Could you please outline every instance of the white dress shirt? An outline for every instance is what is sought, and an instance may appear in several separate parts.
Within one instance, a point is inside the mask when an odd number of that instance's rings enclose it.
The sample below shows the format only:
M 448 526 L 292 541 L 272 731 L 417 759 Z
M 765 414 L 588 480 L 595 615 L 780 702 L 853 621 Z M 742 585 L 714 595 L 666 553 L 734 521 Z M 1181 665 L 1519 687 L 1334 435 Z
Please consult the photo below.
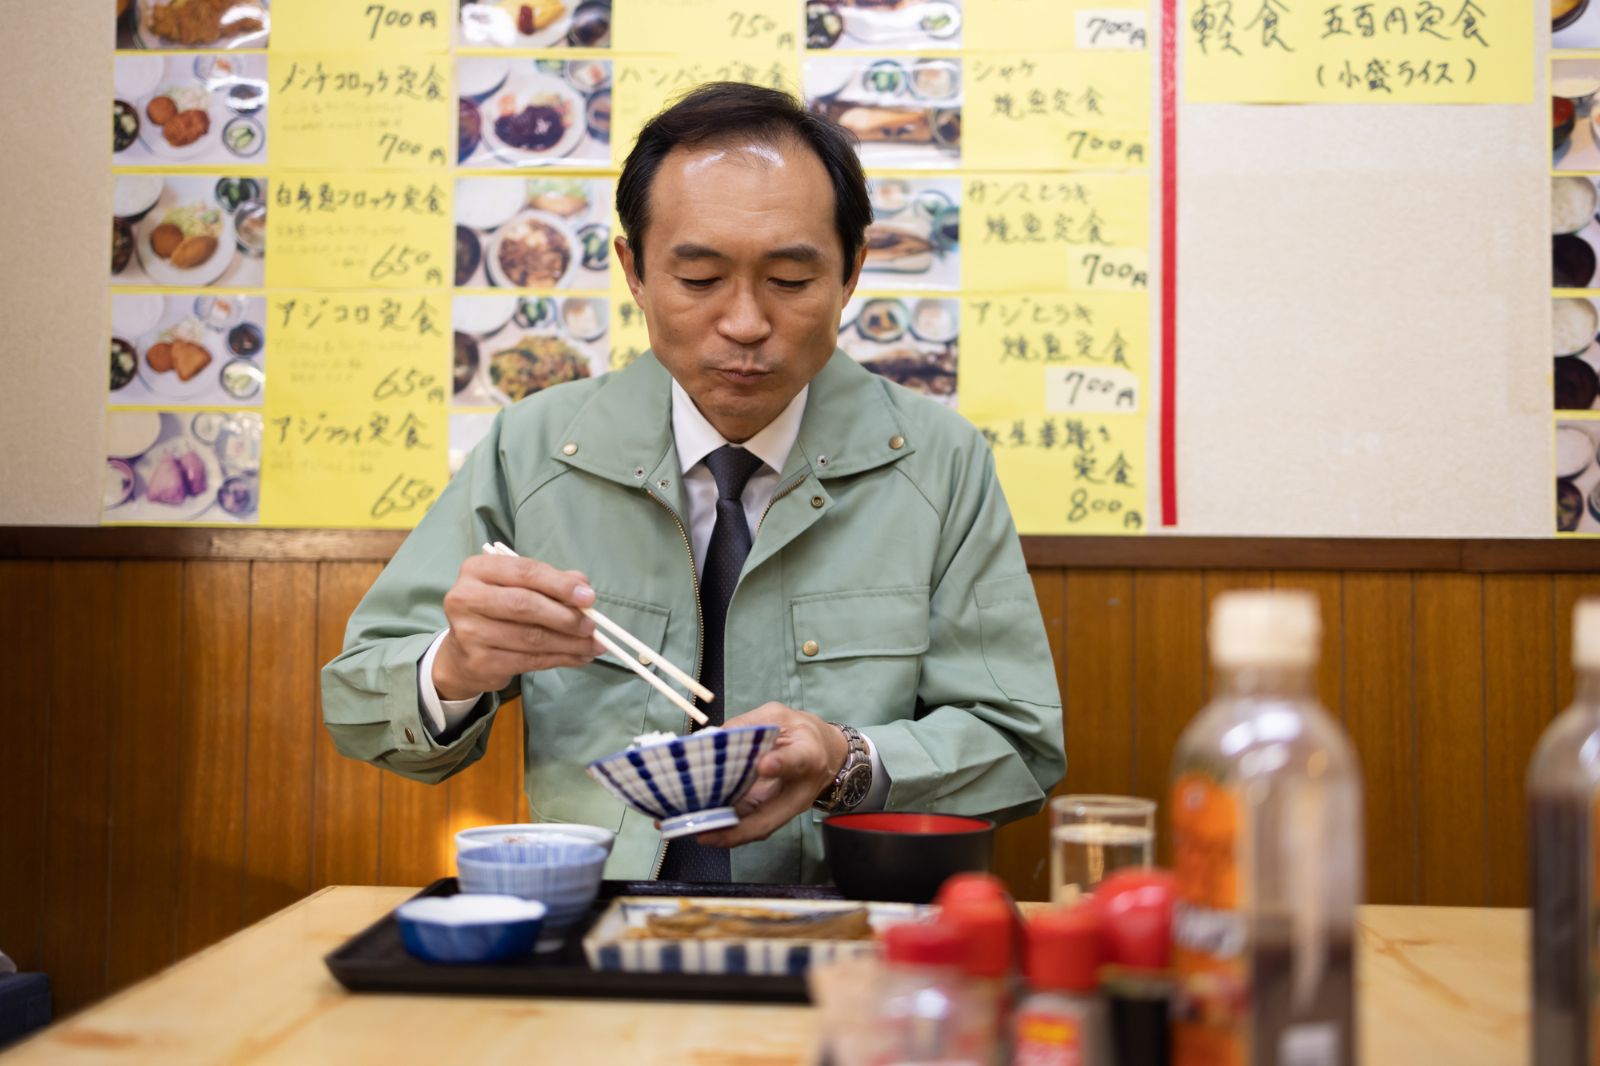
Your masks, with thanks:
M 703 572 L 705 556 L 716 520 L 717 485 L 704 459 L 713 451 L 730 443 L 710 423 L 675 379 L 671 386 L 671 416 L 675 447 L 688 499 L 688 526 L 697 572 Z M 762 464 L 750 478 L 740 499 L 753 537 L 777 489 L 781 474 L 799 432 L 809 390 L 807 385 L 771 423 L 740 445 L 762 460 Z M 483 695 L 460 700 L 440 700 L 431 678 L 433 662 L 447 629 L 436 636 L 419 664 L 419 691 L 424 709 L 423 722 L 437 738 L 466 718 Z M 879 810 L 884 805 L 890 784 L 875 746 L 864 734 L 873 770 L 873 784 L 867 797 L 856 810 Z

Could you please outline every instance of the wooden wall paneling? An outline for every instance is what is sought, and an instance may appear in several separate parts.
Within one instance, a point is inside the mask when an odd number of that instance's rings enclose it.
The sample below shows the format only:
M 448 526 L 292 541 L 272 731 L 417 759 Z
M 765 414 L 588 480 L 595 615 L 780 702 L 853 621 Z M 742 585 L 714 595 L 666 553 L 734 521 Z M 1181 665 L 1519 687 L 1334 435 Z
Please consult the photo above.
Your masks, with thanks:
M 1204 573 L 1202 627 L 1203 653 L 1208 701 L 1216 692 L 1216 675 L 1211 663 L 1211 652 L 1209 642 L 1209 627 L 1215 600 L 1219 595 L 1230 591 L 1271 589 L 1272 577 L 1270 571 L 1252 570 L 1211 570 Z
M 1553 579 L 1547 575 L 1486 575 L 1484 579 L 1484 699 L 1486 767 L 1482 787 L 1487 818 L 1488 904 L 1492 906 L 1524 906 L 1527 899 L 1525 776 L 1534 745 L 1556 710 L 1555 677 L 1556 633 L 1560 626 L 1553 609 Z
M 1062 632 L 1069 666 L 1062 682 L 1068 771 L 1058 793 L 1132 794 L 1134 787 L 1134 580 L 1130 571 L 1069 572 L 1066 576 L 1066 608 Z
M 48 626 L 48 646 L 45 664 L 50 690 L 47 803 L 48 824 L 45 854 L 40 963 L 50 973 L 56 1014 L 65 1014 L 99 997 L 106 990 L 111 742 L 110 720 L 116 649 L 116 564 L 101 562 L 61 562 L 52 564 L 45 617 L 33 616 Z
M 1004 879 L 1016 899 L 1041 900 L 1050 898 L 1047 864 L 1048 808 L 1035 815 L 1004 826 L 997 833 L 994 864 L 996 873 Z M 1059 684 L 1066 665 L 1064 647 L 1065 578 L 1063 571 L 1052 569 L 1034 569 L 1031 574 Z
M 380 810 L 380 771 L 374 766 L 346 758 L 335 749 L 326 729 L 320 725 L 320 699 L 314 751 L 315 782 L 313 883 L 315 888 L 331 884 L 376 884 L 379 872 Z M 339 653 L 350 614 L 383 568 L 376 563 L 319 563 L 315 660 L 319 669 Z
M 312 888 L 313 797 L 314 789 L 313 754 L 320 728 L 316 659 L 317 575 L 314 563 L 256 562 L 251 568 L 249 682 L 246 778 L 244 920 L 247 925 L 305 896 Z
M 1401 573 L 1353 573 L 1345 575 L 1343 593 L 1345 723 L 1361 760 L 1365 786 L 1367 872 L 1366 899 L 1372 903 L 1415 904 L 1418 896 L 1418 828 L 1415 779 L 1415 733 L 1412 682 L 1412 575 Z
M 0 821 L 0 947 L 24 970 L 42 969 L 40 934 L 45 911 L 43 887 L 47 833 L 47 805 L 52 694 L 56 681 L 49 653 L 52 629 L 51 564 L 47 562 L 4 562 L 0 563 L 0 623 L 0 677 L 7 678 L 6 742 L 0 746 L 0 774 L 5 782 L 5 812 Z
M 1572 656 L 1573 616 L 1578 601 L 1586 597 L 1600 597 L 1600 574 L 1587 573 L 1583 574 L 1555 574 L 1553 580 L 1553 605 L 1555 706 L 1558 711 L 1572 705 L 1575 679 Z
M 1320 571 L 1281 570 L 1272 572 L 1273 588 L 1307 590 L 1317 597 L 1321 609 L 1322 627 L 1322 641 L 1317 672 L 1317 691 L 1323 706 L 1342 721 L 1344 716 L 1343 659 L 1344 636 L 1343 629 L 1343 576 L 1340 572 Z
M 109 988 L 121 988 L 168 965 L 177 957 L 175 884 L 179 869 L 179 820 L 183 807 L 177 753 L 183 730 L 181 695 L 186 660 L 209 652 L 184 640 L 184 564 L 175 562 L 124 562 L 117 564 L 115 686 L 105 695 L 111 707 L 110 731 L 112 739 L 109 892 L 109 914 L 138 918 L 112 921 L 108 928 L 107 961 Z
M 381 818 L 378 879 L 380 884 L 401 885 L 423 885 L 454 872 L 453 845 L 450 834 L 450 790 L 446 784 L 430 785 L 385 772 L 380 775 Z
M 1199 571 L 1152 571 L 1134 573 L 1133 663 L 1134 667 L 1134 794 L 1157 799 L 1161 805 L 1158 814 L 1158 864 L 1169 864 L 1170 833 L 1164 832 L 1168 819 L 1167 802 L 1173 755 L 1180 734 L 1206 702 L 1204 650 L 1204 577 Z
M 246 773 L 250 663 L 250 563 L 198 561 L 185 564 L 184 595 L 182 725 L 177 749 L 182 799 L 178 893 L 178 952 L 186 956 L 239 929 L 243 920 Z
M 1427 905 L 1483 906 L 1487 895 L 1488 857 L 1485 847 L 1487 824 L 1481 780 L 1485 763 L 1483 703 L 1483 583 L 1479 574 L 1419 574 L 1415 577 L 1415 640 L 1416 778 L 1420 855 L 1419 903 Z

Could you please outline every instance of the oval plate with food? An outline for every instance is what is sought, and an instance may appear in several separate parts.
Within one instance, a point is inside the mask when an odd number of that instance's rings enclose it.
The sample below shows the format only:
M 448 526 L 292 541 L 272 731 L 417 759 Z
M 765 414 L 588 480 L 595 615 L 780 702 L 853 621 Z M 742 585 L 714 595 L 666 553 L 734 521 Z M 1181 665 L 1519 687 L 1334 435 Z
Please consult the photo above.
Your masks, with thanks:
M 180 203 L 169 193 L 135 227 L 135 246 L 141 263 L 153 282 L 160 285 L 200 286 L 212 284 L 226 269 L 234 256 L 236 238 L 232 216 L 209 200 Z M 206 212 L 216 212 L 216 221 L 204 223 L 203 232 L 186 233 L 176 246 L 168 247 L 170 230 L 157 236 L 156 231 L 165 224 L 177 225 L 181 229 L 188 218 L 201 216 Z M 214 244 L 199 243 L 183 248 L 188 238 L 210 236 Z M 192 258 L 208 248 L 210 252 L 197 261 Z M 161 241 L 159 249 L 152 241 Z
M 140 122 L 139 138 L 152 155 L 176 162 L 191 161 L 219 148 L 222 128 L 230 116 L 222 104 L 203 85 L 192 84 L 164 85 L 155 92 L 136 101 Z
M 565 157 L 575 150 L 587 132 L 586 103 L 577 91 L 561 80 L 529 69 L 512 75 L 503 89 L 493 95 L 481 105 L 483 142 L 496 157 L 507 164 L 519 166 Z
M 484 262 L 491 283 L 499 287 L 544 289 L 560 287 L 569 280 L 581 259 L 581 246 L 563 220 L 550 213 L 528 208 L 497 229 L 484 245 Z
M 215 451 L 185 433 L 166 441 L 144 453 L 133 465 L 138 478 L 137 499 L 142 511 L 141 520 L 192 520 L 211 507 L 216 501 L 218 491 L 224 479 L 221 466 Z M 169 461 L 180 463 L 180 480 L 174 480 Z M 197 465 L 201 472 L 198 477 L 193 475 Z M 152 489 L 159 495 L 151 498 Z
M 228 359 L 219 335 L 205 328 L 193 317 L 183 319 L 169 327 L 144 334 L 136 342 L 139 378 L 152 393 L 178 401 L 192 401 L 215 389 L 218 370 Z

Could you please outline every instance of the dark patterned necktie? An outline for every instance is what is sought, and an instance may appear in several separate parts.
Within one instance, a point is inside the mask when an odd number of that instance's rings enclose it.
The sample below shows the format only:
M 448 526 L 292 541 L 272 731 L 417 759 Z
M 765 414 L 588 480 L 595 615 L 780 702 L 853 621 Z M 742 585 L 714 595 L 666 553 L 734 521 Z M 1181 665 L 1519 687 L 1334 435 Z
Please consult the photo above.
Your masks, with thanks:
M 704 646 L 698 680 L 717 697 L 705 710 L 713 725 L 724 722 L 724 635 L 728 605 L 753 542 L 741 497 L 749 479 L 762 465 L 760 458 L 742 448 L 726 445 L 710 453 L 704 461 L 714 477 L 718 492 L 715 520 L 700 581 L 700 595 Z M 732 878 L 729 849 L 703 847 L 690 838 L 679 838 L 668 846 L 660 876 L 662 880 L 693 882 L 727 882 Z

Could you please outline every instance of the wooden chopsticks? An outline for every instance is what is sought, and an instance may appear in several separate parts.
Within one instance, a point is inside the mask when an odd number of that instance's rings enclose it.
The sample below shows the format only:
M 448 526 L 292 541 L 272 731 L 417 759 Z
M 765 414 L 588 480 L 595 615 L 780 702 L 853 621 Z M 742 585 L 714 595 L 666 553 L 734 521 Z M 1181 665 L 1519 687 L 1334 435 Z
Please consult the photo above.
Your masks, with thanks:
M 590 607 L 581 609 L 597 626 L 594 636 L 605 648 L 645 681 L 664 695 L 700 725 L 709 725 L 708 717 L 649 669 L 653 664 L 707 703 L 715 699 L 714 694 L 685 672 L 660 655 L 596 608 Z M 499 541 L 482 546 L 484 553 L 518 558 L 517 552 Z M 635 654 L 631 654 L 607 636 L 601 629 L 608 630 L 631 648 Z

